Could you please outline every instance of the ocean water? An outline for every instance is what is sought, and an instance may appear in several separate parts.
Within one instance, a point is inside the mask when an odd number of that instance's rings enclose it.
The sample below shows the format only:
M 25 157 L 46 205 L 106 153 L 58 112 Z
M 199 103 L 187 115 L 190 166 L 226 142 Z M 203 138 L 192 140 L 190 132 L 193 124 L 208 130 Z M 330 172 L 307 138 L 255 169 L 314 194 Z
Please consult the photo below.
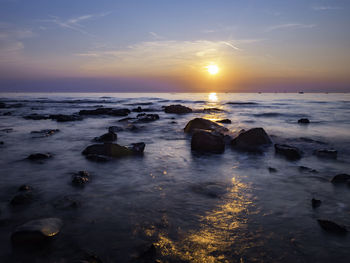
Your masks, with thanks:
M 350 235 L 340 236 L 326 232 L 317 224 L 317 219 L 329 219 L 350 228 L 350 186 L 333 186 L 330 180 L 335 174 L 350 172 L 350 94 L 290 94 L 176 93 L 172 94 L 98 93 L 35 93 L 29 94 L 2 93 L 0 98 L 8 107 L 0 110 L 0 148 L 0 262 L 76 262 L 83 253 L 94 253 L 104 262 L 349 262 Z M 191 137 L 183 132 L 186 123 L 197 116 L 215 121 L 227 117 L 233 123 L 223 125 L 234 132 L 255 127 L 263 127 L 275 143 L 284 143 L 299 147 L 305 154 L 299 161 L 289 161 L 275 154 L 273 145 L 261 154 L 239 152 L 227 145 L 224 154 L 201 154 L 191 151 Z M 92 139 L 107 132 L 109 126 L 123 126 L 118 120 L 125 117 L 105 116 L 85 116 L 82 121 L 58 122 L 51 120 L 27 120 L 22 117 L 31 113 L 45 114 L 72 114 L 84 109 L 94 109 L 101 106 L 133 109 L 139 106 L 160 115 L 160 119 L 154 122 L 138 124 L 139 130 L 118 132 L 117 144 L 126 145 L 137 142 L 145 142 L 146 146 L 143 156 L 135 156 L 99 163 L 89 161 L 81 153 L 86 146 L 93 144 Z M 13 228 L 27 221 L 45 217 L 60 217 L 65 224 L 55 240 L 40 250 L 23 250 L 12 246 L 10 239 Z M 30 204 L 12 207 L 10 202 L 21 184 L 32 185 L 36 197 Z M 83 189 L 71 186 L 72 173 L 86 169 L 91 175 L 91 181 Z M 181 104 L 198 111 L 186 115 L 166 114 L 161 106 Z M 35 152 L 50 152 L 54 157 L 41 163 L 28 162 L 25 158 Z M 317 158 L 312 151 L 324 148 L 338 150 L 338 159 Z M 40 138 L 31 132 L 44 129 L 60 129 L 55 135 Z M 73 208 L 64 204 L 67 197 L 76 200 L 80 205 Z M 316 209 L 311 206 L 311 198 L 322 199 L 322 205 Z M 301 118 L 310 118 L 310 125 L 301 125 L 296 122 Z M 217 108 L 223 111 L 200 112 L 206 108 Z M 301 170 L 301 165 L 318 171 Z M 269 171 L 269 166 L 278 170 L 274 174 Z M 134 117 L 139 113 L 133 112 L 127 117 Z

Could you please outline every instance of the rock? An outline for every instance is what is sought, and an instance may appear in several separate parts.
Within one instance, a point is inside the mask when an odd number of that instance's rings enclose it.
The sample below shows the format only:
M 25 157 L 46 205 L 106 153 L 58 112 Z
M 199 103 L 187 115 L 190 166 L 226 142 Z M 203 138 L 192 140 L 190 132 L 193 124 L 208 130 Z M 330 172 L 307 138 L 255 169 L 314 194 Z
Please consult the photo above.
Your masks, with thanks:
M 132 109 L 132 112 L 142 112 L 143 111 L 141 107 L 140 106 L 134 109 Z
M 217 135 L 207 131 L 201 130 L 194 132 L 192 137 L 191 144 L 191 149 L 197 151 L 202 152 L 223 153 L 225 149 L 225 145 L 224 140 L 222 135 Z
M 28 185 L 21 185 L 18 189 L 18 191 L 30 191 L 34 189 L 30 186 Z
M 14 231 L 11 236 L 12 242 L 15 244 L 19 244 L 28 245 L 35 244 L 47 241 L 51 239 L 57 235 L 60 231 L 62 227 L 63 223 L 61 219 L 57 218 L 45 218 L 43 219 L 33 220 L 26 223 L 22 225 L 17 227 Z
M 224 112 L 224 110 L 217 108 L 206 108 L 201 111 L 201 112 L 206 113 Z
M 45 130 L 36 131 L 32 131 L 31 134 L 37 134 L 39 135 L 34 138 L 43 137 L 47 137 L 55 134 L 61 130 L 57 129 L 43 129 Z
M 223 184 L 214 182 L 213 182 L 202 183 L 204 184 L 193 185 L 191 188 L 191 190 L 195 193 L 206 196 L 212 198 L 220 198 L 225 195 L 228 191 L 227 190 L 227 186 Z
M 334 222 L 327 220 L 317 219 L 319 220 L 317 220 L 320 226 L 326 231 L 331 233 L 343 235 L 347 233 L 348 232 L 345 226 L 340 225 Z
M 288 159 L 291 160 L 297 160 L 301 158 L 302 157 L 302 153 L 298 148 L 291 146 L 283 144 L 275 144 L 275 152 L 278 154 L 282 155 Z
M 272 173 L 276 173 L 277 171 L 277 169 L 272 167 L 268 167 L 269 172 Z
M 52 155 L 48 153 L 36 153 L 34 154 L 30 154 L 27 158 L 27 159 L 35 161 L 38 160 L 43 160 L 48 159 L 52 157 Z
M 319 207 L 321 205 L 322 201 L 317 199 L 312 198 L 311 203 L 312 203 L 312 207 L 315 208 Z
M 221 120 L 215 121 L 219 123 L 230 124 L 232 123 L 231 120 L 227 119 L 223 119 Z
M 187 133 L 191 133 L 197 130 L 207 130 L 216 131 L 222 133 L 226 132 L 229 130 L 228 129 L 216 123 L 206 119 L 200 118 L 196 118 L 188 122 L 184 129 L 184 132 Z
M 88 146 L 82 153 L 84 155 L 100 155 L 112 157 L 117 158 L 128 156 L 132 155 L 134 152 L 130 149 L 124 146 L 121 146 L 117 144 L 109 143 L 106 143 L 102 144 L 96 144 Z
M 298 169 L 300 172 L 307 172 L 314 173 L 318 173 L 318 171 L 314 169 L 304 166 L 299 166 Z
M 2 102 L 0 102 L 0 108 L 6 108 L 6 104 Z
M 2 141 L 0 141 L 0 145 L 3 145 L 5 143 Z
M 5 112 L 1 115 L 6 116 L 11 116 L 12 114 L 12 112 Z
M 72 184 L 75 186 L 84 186 L 88 181 L 89 183 L 90 176 L 88 172 L 86 171 L 79 171 L 78 173 L 74 174 L 72 180 Z
M 75 114 L 70 115 L 58 114 L 52 114 L 54 115 L 49 115 L 49 118 L 53 120 L 56 120 L 58 122 L 62 122 L 79 121 L 84 119 L 80 116 Z
M 337 157 L 337 151 L 332 149 L 322 149 L 314 151 L 314 154 L 318 157 L 325 158 L 336 159 Z
M 191 113 L 192 111 L 192 109 L 188 107 L 178 104 L 177 104 L 175 105 L 166 106 L 164 109 L 165 113 L 184 114 Z
M 105 108 L 101 107 L 93 110 L 81 110 L 79 111 L 79 115 L 104 115 L 121 116 L 127 116 L 130 112 L 130 110 L 125 108 L 123 109 Z
M 134 154 L 142 154 L 144 151 L 145 147 L 145 143 L 144 142 L 140 142 L 138 143 L 134 143 L 130 145 L 132 146 L 128 147 Z
M 113 132 L 111 132 L 109 131 L 108 133 L 104 134 L 99 137 L 94 138 L 95 141 L 100 142 L 109 142 L 116 141 L 117 139 L 117 134 Z
M 298 120 L 298 123 L 303 124 L 309 124 L 310 123 L 309 119 L 305 118 L 302 118 Z
M 18 205 L 22 205 L 31 203 L 33 199 L 33 194 L 30 190 L 23 193 L 19 193 L 13 197 L 11 201 L 10 200 L 10 204 L 14 206 Z
M 130 110 L 125 108 L 123 109 L 112 109 L 108 115 L 115 116 L 128 116 L 126 115 L 130 114 Z
M 110 159 L 105 157 L 105 156 L 94 154 L 89 154 L 85 156 L 87 157 L 86 158 L 91 161 L 98 162 L 106 162 L 110 160 Z
M 50 117 L 46 115 L 38 114 L 34 113 L 34 114 L 27 115 L 23 117 L 24 119 L 31 120 L 45 120 L 50 119 Z
M 332 183 L 337 184 L 344 184 L 350 182 L 350 175 L 348 174 L 339 174 L 335 176 L 331 179 L 331 181 Z
M 138 257 L 138 262 L 159 262 L 156 260 L 155 259 L 157 255 L 157 250 L 154 244 L 151 245 L 151 246 L 141 253 Z
M 113 132 L 114 133 L 119 132 L 124 130 L 124 128 L 119 126 L 110 126 L 108 129 L 109 132 Z
M 128 118 L 123 118 L 117 121 L 120 122 L 124 122 L 132 120 L 136 119 L 135 118 L 127 117 Z
M 254 128 L 247 131 L 241 132 L 236 138 L 232 140 L 231 145 L 236 148 L 240 150 L 249 151 L 258 151 L 262 150 L 262 147 L 266 146 L 271 144 L 272 142 L 270 138 L 267 134 L 263 128 Z
M 79 208 L 81 206 L 81 202 L 77 199 L 77 196 L 73 195 L 68 195 L 61 198 L 59 199 L 54 202 L 53 205 L 56 209 L 60 209 L 64 210 L 75 209 Z
M 137 117 L 138 122 L 150 122 L 155 121 L 159 119 L 159 115 L 157 114 L 149 114 L 141 113 L 143 114 L 138 114 Z

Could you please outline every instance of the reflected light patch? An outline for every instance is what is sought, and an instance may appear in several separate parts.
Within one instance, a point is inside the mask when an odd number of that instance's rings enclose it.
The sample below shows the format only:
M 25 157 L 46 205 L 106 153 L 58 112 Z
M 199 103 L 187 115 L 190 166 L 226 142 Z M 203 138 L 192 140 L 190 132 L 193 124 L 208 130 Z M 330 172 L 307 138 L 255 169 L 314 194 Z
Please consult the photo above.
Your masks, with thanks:
M 209 92 L 208 98 L 210 102 L 217 102 L 218 100 L 217 94 L 214 92 L 210 93 Z

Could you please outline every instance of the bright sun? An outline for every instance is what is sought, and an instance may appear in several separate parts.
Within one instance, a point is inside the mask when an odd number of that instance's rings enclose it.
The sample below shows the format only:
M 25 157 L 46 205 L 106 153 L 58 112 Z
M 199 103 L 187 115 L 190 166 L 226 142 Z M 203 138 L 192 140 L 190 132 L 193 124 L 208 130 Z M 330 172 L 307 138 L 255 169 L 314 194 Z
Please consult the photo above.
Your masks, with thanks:
M 215 75 L 219 72 L 219 67 L 217 65 L 213 64 L 209 65 L 206 67 L 208 72 L 210 73 L 208 74 Z

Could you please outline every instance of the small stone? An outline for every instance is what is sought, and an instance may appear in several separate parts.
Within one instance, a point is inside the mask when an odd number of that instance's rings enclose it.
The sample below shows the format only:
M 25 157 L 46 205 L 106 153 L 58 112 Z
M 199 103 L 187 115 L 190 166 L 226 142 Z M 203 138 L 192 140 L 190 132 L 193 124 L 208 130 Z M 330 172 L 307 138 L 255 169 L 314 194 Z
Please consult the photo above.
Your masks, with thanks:
M 319 224 L 322 228 L 323 229 L 328 232 L 335 234 L 344 235 L 348 232 L 345 226 L 340 225 L 334 222 L 327 220 L 317 219 L 319 220 L 317 220 Z
M 18 189 L 18 191 L 30 191 L 34 189 L 30 186 L 28 185 L 21 185 Z
M 141 113 L 143 114 L 138 114 L 137 116 L 138 122 L 150 122 L 155 121 L 159 119 L 159 115 L 157 114 L 149 114 Z
M 141 142 L 137 143 L 132 143 L 130 148 L 129 146 L 129 150 L 130 149 L 136 154 L 142 154 L 144 151 L 145 147 L 145 143 L 144 142 Z
M 110 126 L 108 129 L 109 132 L 113 132 L 114 133 L 119 132 L 124 130 L 125 129 L 119 126 Z
M 94 138 L 95 141 L 100 142 L 112 142 L 117 140 L 117 134 L 113 132 L 109 131 L 108 133 L 104 134 L 99 137 Z
M 89 174 L 87 171 L 79 171 L 78 173 L 74 174 L 72 180 L 72 184 L 75 186 L 79 186 L 79 187 L 83 186 L 88 182 L 89 182 L 90 175 Z
M 272 167 L 268 167 L 269 172 L 272 173 L 276 173 L 277 171 L 277 169 Z
M 311 203 L 312 203 L 312 207 L 315 208 L 319 207 L 321 205 L 322 201 L 317 199 L 312 198 Z
M 51 154 L 47 153 L 34 153 L 36 154 L 32 154 L 27 157 L 27 159 L 35 161 L 38 160 L 43 160 L 48 159 L 52 157 Z
M 49 118 L 53 120 L 56 120 L 58 122 L 65 122 L 76 121 L 80 121 L 84 119 L 80 116 L 76 114 L 71 115 L 57 114 L 52 114 L 54 115 L 49 115 Z
M 298 123 L 303 124 L 309 124 L 310 123 L 309 119 L 305 118 L 302 118 L 298 120 Z
M 223 119 L 221 120 L 215 121 L 219 123 L 230 124 L 232 123 L 231 120 L 227 119 Z
M 337 159 L 337 151 L 332 149 L 322 149 L 314 151 L 314 154 L 318 157 L 324 158 Z

